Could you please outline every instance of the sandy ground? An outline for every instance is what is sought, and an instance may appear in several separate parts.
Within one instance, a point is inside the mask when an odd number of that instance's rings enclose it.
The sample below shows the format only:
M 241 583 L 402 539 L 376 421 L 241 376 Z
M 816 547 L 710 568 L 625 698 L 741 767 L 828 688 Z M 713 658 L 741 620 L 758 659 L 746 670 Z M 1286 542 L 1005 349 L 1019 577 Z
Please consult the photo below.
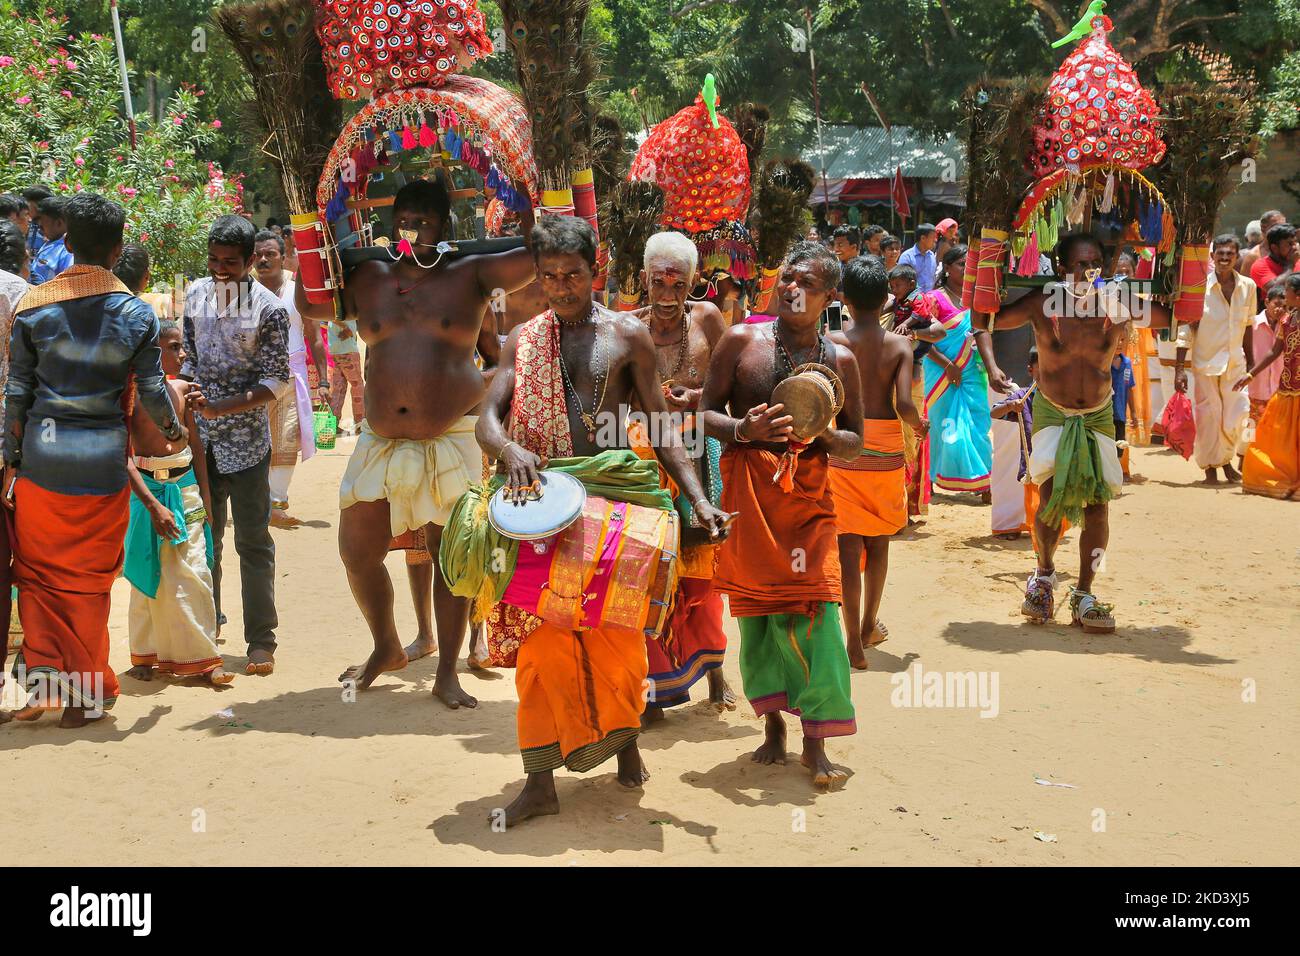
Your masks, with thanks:
M 337 674 L 366 655 L 370 637 L 348 591 L 336 549 L 336 490 L 353 438 L 298 469 L 292 509 L 310 525 L 276 533 L 281 639 L 277 672 L 270 678 L 240 677 L 230 690 L 123 678 L 123 696 L 107 721 L 83 731 L 62 731 L 51 722 L 0 727 L 0 776 L 7 806 L 22 808 L 23 857 L 69 864 L 711 864 L 1289 864 L 1297 859 L 1300 774 L 1293 747 L 1300 716 L 1297 657 L 1300 506 L 1194 485 L 1195 467 L 1162 449 L 1137 449 L 1134 470 L 1147 476 L 1112 507 L 1113 549 L 1097 591 L 1117 604 L 1118 634 L 1089 638 L 1066 626 L 1029 627 L 1018 616 L 1022 581 L 1032 565 L 1028 543 L 991 540 L 988 510 L 961 498 L 939 498 L 926 525 L 896 543 L 883 612 L 893 637 L 852 680 L 860 732 L 829 743 L 831 757 L 854 771 L 843 792 L 816 794 L 797 761 L 765 769 L 749 762 L 761 728 L 746 706 L 720 717 L 703 702 L 679 708 L 641 740 L 652 779 L 641 794 L 624 791 L 615 783 L 612 761 L 586 776 L 558 775 L 562 814 L 495 833 L 486 820 L 517 793 L 524 779 L 515 743 L 513 676 L 461 677 L 481 706 L 451 713 L 431 698 L 432 658 L 385 678 L 353 704 L 342 700 Z M 892 675 L 915 667 L 998 677 L 997 716 L 985 718 L 973 707 L 896 707 Z M 126 626 L 128 584 L 118 581 L 111 620 L 113 666 L 121 673 L 129 666 Z M 403 633 L 415 633 L 400 553 L 390 557 Z M 242 665 L 241 621 L 235 605 L 223 650 Z M 725 674 L 741 689 L 734 650 Z M 1075 565 L 1072 531 L 1062 570 Z M 1035 784 L 1035 777 L 1077 789 Z

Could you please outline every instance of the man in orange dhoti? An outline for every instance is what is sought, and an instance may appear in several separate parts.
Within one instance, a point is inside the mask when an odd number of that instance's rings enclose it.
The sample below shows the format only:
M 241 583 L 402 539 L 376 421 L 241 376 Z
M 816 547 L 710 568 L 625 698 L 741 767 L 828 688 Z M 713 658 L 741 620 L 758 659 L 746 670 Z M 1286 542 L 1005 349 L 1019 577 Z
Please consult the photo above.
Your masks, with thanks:
M 701 405 L 707 434 L 727 444 L 722 458 L 723 510 L 741 514 L 732 534 L 721 549 L 715 586 L 727 595 L 741 632 L 740 666 L 746 696 L 765 723 L 765 741 L 752 757 L 761 764 L 784 763 L 786 736 L 782 710 L 801 718 L 804 738 L 802 760 L 818 786 L 841 786 L 848 775 L 829 761 L 824 744 L 827 737 L 853 734 L 856 728 L 849 683 L 849 665 L 836 607 L 842 591 L 835 513 L 827 460 L 831 455 L 853 461 L 862 452 L 862 408 L 858 368 L 850 350 L 818 335 L 819 316 L 839 284 L 841 267 L 834 255 L 817 243 L 796 244 L 782 265 L 776 293 L 777 319 L 771 323 L 734 326 L 725 333 L 714 352 Z M 793 441 L 791 419 L 782 404 L 769 404 L 774 387 L 808 361 L 829 368 L 842 382 L 844 403 L 835 420 L 822 434 Z
M 864 413 L 863 449 L 860 455 L 850 461 L 830 459 L 830 479 L 834 496 L 843 592 L 843 615 L 850 663 L 855 669 L 867 670 L 866 648 L 886 640 L 889 632 L 877 618 L 888 570 L 889 538 L 907 525 L 907 501 L 904 476 L 902 419 L 924 438 L 930 426 L 912 402 L 912 337 L 885 332 L 877 319 L 888 293 L 888 282 L 881 259 L 861 257 L 844 264 L 843 294 L 855 320 L 849 332 L 832 333 L 830 340 L 851 350 L 858 364 Z
M 538 472 L 551 458 L 596 455 L 598 435 L 626 435 L 624 408 L 634 401 L 648 415 L 669 416 L 655 365 L 656 352 L 649 330 L 636 316 L 608 312 L 591 301 L 596 249 L 595 232 L 584 219 L 547 215 L 533 228 L 532 243 L 538 277 L 552 308 L 509 333 L 477 427 L 477 437 L 485 452 L 505 468 L 508 492 L 521 502 L 533 487 L 541 487 Z M 636 789 L 648 778 L 637 744 L 648 663 L 642 634 L 615 629 L 566 630 L 530 617 L 516 608 L 501 605 L 489 625 L 497 656 L 505 639 L 516 651 L 519 743 L 528 779 L 520 795 L 491 821 L 509 826 L 537 815 L 558 813 L 553 773 L 560 766 L 582 773 L 617 755 L 619 783 Z M 655 455 L 690 499 L 703 527 L 711 534 L 721 533 L 721 514 L 708 503 L 674 428 L 651 428 Z
M 64 708 L 61 726 L 75 727 L 100 717 L 114 703 L 120 686 L 109 664 L 108 618 L 111 586 L 122 565 L 128 517 L 127 455 L 128 437 L 122 401 L 131 375 L 135 377 L 138 399 L 166 440 L 178 449 L 188 436 L 167 393 L 158 341 L 159 324 L 150 307 L 138 300 L 109 270 L 121 253 L 124 211 L 98 194 L 80 193 L 66 204 L 67 240 L 75 265 L 30 292 L 18 304 L 11 341 L 9 378 L 6 386 L 4 506 L 13 510 L 15 571 L 25 638 L 14 669 L 25 676 L 33 697 L 15 716 L 21 720 L 37 720 L 46 709 Z

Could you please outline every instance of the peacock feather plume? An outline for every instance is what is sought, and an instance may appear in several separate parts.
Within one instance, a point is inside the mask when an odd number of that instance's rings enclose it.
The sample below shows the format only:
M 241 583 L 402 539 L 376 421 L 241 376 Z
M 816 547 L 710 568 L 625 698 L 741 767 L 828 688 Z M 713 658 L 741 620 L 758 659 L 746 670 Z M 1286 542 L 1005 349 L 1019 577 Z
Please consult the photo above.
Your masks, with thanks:
M 629 293 L 639 289 L 639 274 L 647 241 L 659 228 L 658 223 L 664 212 L 664 193 L 657 184 L 641 181 L 622 181 L 612 189 L 608 202 L 601 210 L 600 215 L 605 237 L 608 242 L 613 263 L 612 268 L 620 289 Z
M 221 5 L 213 11 L 214 20 L 228 38 L 248 72 L 252 88 L 255 122 L 263 150 L 277 165 L 285 201 L 293 214 L 315 210 L 315 189 L 342 119 L 337 102 L 329 95 L 320 45 L 314 26 L 313 0 L 267 0 L 263 2 Z
M 804 161 L 787 159 L 772 159 L 764 165 L 755 190 L 755 211 L 751 219 L 751 227 L 756 226 L 757 237 L 756 246 L 760 267 L 772 269 L 780 265 L 790 247 L 805 234 L 810 220 L 807 204 L 816 180 L 813 168 Z
M 521 96 L 531 120 L 535 160 L 542 188 L 550 190 L 568 189 L 572 172 L 589 166 L 593 118 L 588 91 L 596 69 L 595 56 L 583 33 L 590 0 L 498 0 L 515 60 Z

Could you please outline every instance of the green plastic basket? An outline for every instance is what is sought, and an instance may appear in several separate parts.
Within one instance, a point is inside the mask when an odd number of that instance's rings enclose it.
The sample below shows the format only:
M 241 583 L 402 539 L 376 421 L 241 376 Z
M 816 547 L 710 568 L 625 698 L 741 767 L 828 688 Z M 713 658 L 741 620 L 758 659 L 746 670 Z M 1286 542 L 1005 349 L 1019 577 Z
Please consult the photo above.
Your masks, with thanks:
M 334 449 L 337 436 L 337 420 L 330 408 L 324 408 L 315 411 L 313 416 L 315 444 L 318 449 Z

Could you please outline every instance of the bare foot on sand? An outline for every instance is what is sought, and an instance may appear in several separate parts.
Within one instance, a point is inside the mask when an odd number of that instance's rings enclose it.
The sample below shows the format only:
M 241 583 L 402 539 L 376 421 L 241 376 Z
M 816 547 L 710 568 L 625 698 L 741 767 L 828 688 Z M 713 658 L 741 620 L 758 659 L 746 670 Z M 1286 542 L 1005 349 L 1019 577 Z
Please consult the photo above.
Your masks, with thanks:
M 1240 473 L 1230 464 L 1225 464 L 1223 467 L 1224 474 L 1227 481 L 1231 483 L 1239 482 L 1242 479 Z
M 102 711 L 96 716 L 89 716 L 84 708 L 74 707 L 66 707 L 58 726 L 67 729 L 76 729 L 102 719 L 106 716 Z
M 367 690 L 380 674 L 403 669 L 407 663 L 406 652 L 401 650 L 393 654 L 376 649 L 365 663 L 347 668 L 338 678 L 340 683 L 353 682 L 358 690 Z
M 763 744 L 751 755 L 751 759 L 755 762 L 766 765 L 777 764 L 782 765 L 786 764 L 786 731 L 783 718 L 780 713 L 770 713 L 765 716 L 765 739 Z
M 666 716 L 664 709 L 662 707 L 652 704 L 647 704 L 641 718 L 641 726 L 645 728 L 653 724 L 664 721 Z
M 154 667 L 150 665 L 135 665 L 126 672 L 126 676 L 142 681 L 151 681 L 154 676 Z
M 864 671 L 868 670 L 869 666 L 865 651 L 864 643 L 860 640 L 857 641 L 849 640 L 847 646 L 848 653 L 850 664 L 853 669 Z
M 489 816 L 489 822 L 495 828 L 503 824 L 507 828 L 518 824 L 532 817 L 546 815 L 553 815 L 559 812 L 558 798 L 555 791 L 553 773 L 549 771 L 529 774 L 523 790 L 504 810 L 493 810 Z
M 478 703 L 477 699 L 465 692 L 461 687 L 455 671 L 455 659 L 451 663 L 451 667 L 445 670 L 440 665 L 432 694 L 453 710 L 461 707 L 476 708 Z
M 246 675 L 254 675 L 265 676 L 274 672 L 274 658 L 271 652 L 261 648 L 257 648 L 250 651 L 248 655 L 245 671 Z
M 719 667 L 709 671 L 707 675 L 709 690 L 709 699 L 719 714 L 725 711 L 735 711 L 737 707 L 737 701 L 734 693 L 726 681 Z
M 636 744 L 635 740 L 617 754 L 617 780 L 621 785 L 630 789 L 637 789 L 650 779 L 650 775 L 643 762 Z
M 436 648 L 436 642 L 431 635 L 420 635 L 404 649 L 407 661 L 411 662 L 433 654 Z
M 209 684 L 215 687 L 230 685 L 235 679 L 235 674 L 225 671 L 219 666 L 205 675 Z
M 812 779 L 815 786 L 833 790 L 842 787 L 848 778 L 847 772 L 831 764 L 825 752 L 823 741 L 805 738 L 801 763 L 812 772 Z

